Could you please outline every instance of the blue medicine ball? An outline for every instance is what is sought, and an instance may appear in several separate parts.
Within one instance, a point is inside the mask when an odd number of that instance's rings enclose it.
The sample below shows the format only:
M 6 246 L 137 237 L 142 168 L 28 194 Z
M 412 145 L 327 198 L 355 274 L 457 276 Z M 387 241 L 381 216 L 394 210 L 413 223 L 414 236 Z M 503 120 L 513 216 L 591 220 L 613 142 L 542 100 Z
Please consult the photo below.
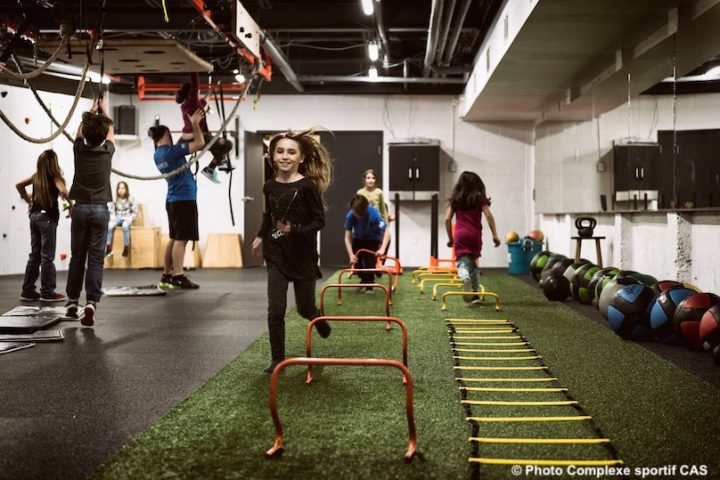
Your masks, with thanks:
M 676 287 L 665 291 L 658 295 L 650 310 L 650 323 L 653 333 L 662 341 L 667 344 L 675 345 L 680 343 L 680 339 L 675 331 L 673 323 L 673 318 L 678 305 L 688 297 L 696 293 L 694 290 L 682 287 Z
M 655 294 L 651 288 L 641 284 L 633 284 L 622 288 L 612 298 L 608 307 L 608 320 L 610 328 L 623 338 L 627 339 L 638 340 L 648 339 L 653 333 L 650 325 L 648 308 L 655 299 Z

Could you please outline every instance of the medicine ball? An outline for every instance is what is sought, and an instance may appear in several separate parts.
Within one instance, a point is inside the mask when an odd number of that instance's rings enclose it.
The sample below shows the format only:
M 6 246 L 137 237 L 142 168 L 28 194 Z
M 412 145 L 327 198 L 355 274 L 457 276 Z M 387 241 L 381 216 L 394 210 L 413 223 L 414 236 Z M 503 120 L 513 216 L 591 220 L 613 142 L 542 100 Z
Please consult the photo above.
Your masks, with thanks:
M 506 243 L 514 243 L 519 241 L 519 235 L 517 232 L 513 231 L 508 231 L 506 235 Z
M 546 278 L 543 285 L 543 292 L 546 297 L 547 298 L 552 301 L 564 301 L 570 294 L 570 282 L 562 275 L 555 274 Z
M 585 259 L 580 259 L 579 261 L 574 263 L 567 267 L 563 274 L 568 280 L 568 281 L 572 282 L 572 280 L 575 275 L 577 270 L 585 264 L 591 263 Z
M 720 345 L 720 305 L 714 305 L 704 313 L 701 319 L 699 329 L 699 338 L 705 350 L 710 351 L 717 346 Z
M 603 279 L 607 278 L 608 281 L 616 275 L 619 269 L 612 267 L 607 267 L 597 271 L 593 276 L 588 285 L 588 289 L 590 290 L 592 297 L 592 301 L 593 305 L 598 306 L 599 294 L 597 293 L 597 289 L 598 285 Z
M 541 230 L 537 229 L 535 229 L 528 232 L 527 237 L 529 237 L 535 242 L 541 242 L 545 239 L 544 234 Z
M 699 327 L 702 316 L 713 306 L 720 303 L 720 297 L 712 293 L 695 293 L 682 301 L 678 306 L 673 317 L 673 323 L 675 331 L 686 346 L 691 349 L 698 350 L 702 349 L 702 344 L 700 341 L 700 332 Z
M 650 287 L 658 282 L 657 278 L 653 276 L 646 274 L 635 272 L 629 275 L 637 280 L 644 285 Z
M 633 284 L 622 288 L 613 296 L 608 307 L 608 320 L 610 328 L 624 339 L 641 340 L 649 338 L 653 335 L 649 320 L 648 308 L 655 299 L 656 295 L 649 287 L 641 284 Z
M 558 264 L 562 260 L 568 259 L 567 257 L 561 254 L 552 254 L 547 260 L 545 264 L 540 273 L 540 279 L 539 283 L 541 287 L 542 287 L 546 278 L 550 275 L 550 271 L 554 265 Z M 562 272 L 559 273 L 562 274 Z
M 667 344 L 679 344 L 679 338 L 674 329 L 673 322 L 673 318 L 678 305 L 684 300 L 695 293 L 694 291 L 683 287 L 676 287 L 659 294 L 655 302 L 651 307 L 650 314 L 650 321 L 653 332 L 661 341 Z
M 665 280 L 654 283 L 651 287 L 658 295 L 672 288 L 682 287 L 683 285 L 682 283 L 677 281 L 671 280 Z
M 536 281 L 540 281 L 540 275 L 541 271 L 546 264 L 549 258 L 553 253 L 549 251 L 542 251 L 535 254 L 532 259 L 530 263 L 530 271 L 533 277 Z
M 638 281 L 630 277 L 618 278 L 616 277 L 609 280 L 603 289 L 599 297 L 598 303 L 598 307 L 603 317 L 607 319 L 608 317 L 608 307 L 613 296 L 623 287 L 639 283 Z
M 582 304 L 591 304 L 594 294 L 589 288 L 589 284 L 595 273 L 600 270 L 599 266 L 591 264 L 585 264 L 576 271 L 571 284 L 571 295 Z

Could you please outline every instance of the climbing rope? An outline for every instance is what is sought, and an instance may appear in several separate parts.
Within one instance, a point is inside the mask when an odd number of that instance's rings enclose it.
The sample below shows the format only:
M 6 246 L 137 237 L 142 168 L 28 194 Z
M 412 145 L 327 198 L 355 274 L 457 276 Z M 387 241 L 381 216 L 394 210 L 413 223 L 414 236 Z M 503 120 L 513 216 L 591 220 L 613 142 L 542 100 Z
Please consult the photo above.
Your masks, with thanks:
M 61 28 L 61 42 L 49 59 L 44 62 L 40 67 L 32 71 L 24 73 L 15 73 L 1 63 L 0 64 L 0 73 L 7 77 L 11 78 L 18 81 L 22 81 L 35 78 L 42 74 L 49 66 L 57 60 L 62 53 L 63 50 L 69 41 L 71 31 L 69 26 L 63 25 Z
M 52 141 L 64 132 L 72 117 L 81 97 L 86 81 L 89 67 L 89 63 L 85 64 L 73 103 L 64 121 L 59 126 L 58 130 L 49 136 L 42 138 L 34 138 L 27 135 L 18 129 L 4 113 L 1 109 L 0 111 L 0 119 L 15 133 L 24 140 L 31 143 L 42 144 Z M 58 124 L 56 119 L 54 123 Z
M 193 165 L 217 142 L 221 135 L 227 128 L 230 122 L 236 115 L 243 98 L 246 94 L 249 86 L 251 82 L 246 82 L 242 92 L 241 92 L 233 109 L 221 126 L 219 130 L 200 152 L 197 153 L 196 156 L 186 163 L 174 170 L 166 173 L 150 176 L 143 176 L 126 173 L 113 168 L 111 172 L 124 177 L 139 180 L 155 180 L 166 179 L 179 174 Z
M 63 134 L 71 143 L 74 141 L 72 136 L 67 132 L 55 118 L 50 110 L 39 95 L 37 91 L 34 87 L 30 82 L 25 81 L 25 84 L 31 91 L 41 107 L 46 113 L 52 122 L 61 130 Z M 14 55 L 11 57 L 16 65 L 16 67 L 21 73 L 21 68 Z

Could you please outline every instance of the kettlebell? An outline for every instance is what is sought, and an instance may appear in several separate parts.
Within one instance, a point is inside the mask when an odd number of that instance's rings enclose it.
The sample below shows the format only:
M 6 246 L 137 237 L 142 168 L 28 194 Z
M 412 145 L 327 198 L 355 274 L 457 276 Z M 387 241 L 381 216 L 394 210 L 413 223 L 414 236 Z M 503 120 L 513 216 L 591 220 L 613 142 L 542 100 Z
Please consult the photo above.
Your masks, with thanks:
M 586 238 L 593 236 L 593 232 L 595 227 L 597 223 L 593 217 L 580 217 L 576 219 L 575 224 L 578 232 L 578 236 Z

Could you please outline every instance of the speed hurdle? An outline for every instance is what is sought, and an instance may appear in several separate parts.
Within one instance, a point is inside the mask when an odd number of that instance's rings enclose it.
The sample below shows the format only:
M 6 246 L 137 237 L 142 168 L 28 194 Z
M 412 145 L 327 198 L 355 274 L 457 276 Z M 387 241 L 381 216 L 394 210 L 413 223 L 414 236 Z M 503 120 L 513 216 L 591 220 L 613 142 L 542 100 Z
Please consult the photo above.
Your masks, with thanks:
M 406 366 L 396 360 L 376 359 L 371 358 L 365 359 L 335 358 L 308 358 L 300 357 L 286 359 L 277 365 L 272 374 L 270 384 L 270 393 L 269 404 L 276 432 L 274 444 L 265 454 L 267 459 L 282 456 L 284 432 L 277 408 L 277 387 L 279 375 L 284 368 L 293 365 L 369 366 L 380 367 L 384 366 L 398 368 L 402 373 L 405 381 L 406 397 L 406 413 L 409 433 L 408 448 L 404 456 L 405 463 L 410 463 L 416 454 L 417 443 L 413 404 L 413 385 L 410 373 Z
M 392 305 L 392 293 L 395 289 L 395 283 L 393 280 L 393 273 L 388 270 L 384 269 L 377 268 L 369 269 L 361 269 L 349 268 L 340 270 L 338 276 L 338 283 L 341 284 L 343 283 L 343 276 L 347 273 L 349 278 L 352 274 L 363 272 L 376 274 L 377 273 L 386 274 L 388 277 L 388 289 L 390 293 L 390 305 Z M 337 304 L 342 306 L 342 289 L 338 289 L 338 295 Z
M 331 283 L 333 284 L 326 284 L 322 287 L 320 295 L 320 315 L 324 317 L 325 313 L 324 303 L 325 293 L 328 289 L 337 288 L 337 289 L 348 288 L 356 288 L 361 287 L 380 288 L 385 294 L 385 308 L 386 316 L 390 318 L 390 308 L 391 302 L 389 290 L 386 286 L 380 284 L 372 283 L 364 284 L 366 283 L 354 284 Z M 390 330 L 390 323 L 389 320 L 386 324 L 386 330 Z
M 496 293 L 483 291 L 472 292 L 460 291 L 449 291 L 442 294 L 441 311 L 448 311 L 447 297 L 452 296 L 476 296 L 480 298 L 489 297 L 494 298 L 495 304 L 495 310 L 500 312 L 500 301 L 499 297 Z
M 402 335 L 402 364 L 408 368 L 407 357 L 408 335 L 406 325 L 404 321 L 397 317 L 375 316 L 324 316 L 317 317 L 309 322 L 306 331 L 306 357 L 312 358 L 312 328 L 314 324 L 320 321 L 334 321 L 357 322 L 389 322 L 397 323 L 400 327 Z M 313 379 L 313 372 L 312 365 L 309 364 L 305 383 L 311 383 Z

